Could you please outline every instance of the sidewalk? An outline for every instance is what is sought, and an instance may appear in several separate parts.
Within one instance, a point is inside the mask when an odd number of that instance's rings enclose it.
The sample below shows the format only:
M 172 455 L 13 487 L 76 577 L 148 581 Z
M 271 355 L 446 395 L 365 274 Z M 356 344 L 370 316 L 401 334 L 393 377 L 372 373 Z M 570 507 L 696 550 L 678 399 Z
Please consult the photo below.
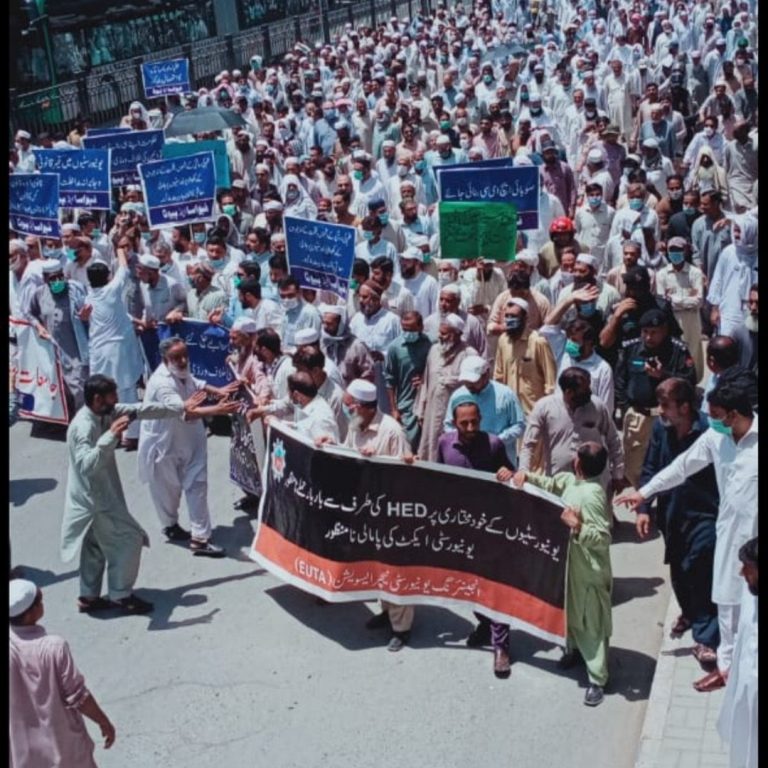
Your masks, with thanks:
M 664 624 L 664 633 L 640 740 L 635 768 L 728 768 L 728 759 L 716 729 L 716 724 L 723 698 L 724 689 L 709 693 L 698 693 L 691 684 L 705 674 L 690 652 L 693 643 L 689 631 L 683 638 L 675 640 L 669 637 L 670 627 L 681 611 L 672 593 Z

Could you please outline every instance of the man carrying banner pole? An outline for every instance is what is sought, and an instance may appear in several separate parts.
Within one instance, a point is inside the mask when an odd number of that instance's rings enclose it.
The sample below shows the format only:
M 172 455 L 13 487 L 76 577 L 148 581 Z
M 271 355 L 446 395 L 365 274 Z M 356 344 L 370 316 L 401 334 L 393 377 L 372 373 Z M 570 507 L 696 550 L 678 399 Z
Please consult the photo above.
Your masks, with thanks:
M 412 455 L 404 430 L 394 418 L 380 412 L 377 406 L 377 388 L 375 384 L 362 379 L 356 379 L 350 383 L 346 391 L 345 403 L 352 414 L 349 430 L 344 445 L 357 450 L 364 456 L 381 456 L 402 457 L 410 462 Z M 414 606 L 400 605 L 382 600 L 382 613 L 375 615 L 367 622 L 366 627 L 370 629 L 382 628 L 391 625 L 392 633 L 387 649 L 393 652 L 400 651 L 408 641 L 414 617 Z
M 515 468 L 509 459 L 504 444 L 497 436 L 481 430 L 481 413 L 476 399 L 470 392 L 456 398 L 450 415 L 456 429 L 445 433 L 438 439 L 437 462 L 457 467 L 461 467 L 495 474 L 503 468 L 513 472 Z M 493 670 L 496 677 L 505 679 L 510 673 L 509 640 L 509 625 L 491 620 L 482 614 L 474 612 L 480 623 L 465 641 L 469 647 L 479 647 L 492 644 L 494 652 Z

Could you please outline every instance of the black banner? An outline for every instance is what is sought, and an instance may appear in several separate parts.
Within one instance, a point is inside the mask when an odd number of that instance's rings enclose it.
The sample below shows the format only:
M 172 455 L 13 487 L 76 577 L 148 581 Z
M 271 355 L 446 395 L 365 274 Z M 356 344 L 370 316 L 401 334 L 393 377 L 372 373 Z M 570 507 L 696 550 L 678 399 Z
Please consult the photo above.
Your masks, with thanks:
M 562 640 L 565 634 L 565 579 L 569 530 L 560 519 L 563 506 L 557 498 L 533 488 L 518 490 L 497 481 L 493 475 L 424 462 L 408 465 L 399 460 L 380 457 L 365 458 L 355 452 L 335 447 L 318 449 L 286 425 L 272 423 L 268 439 L 258 528 L 251 556 L 286 581 L 335 602 L 380 597 L 400 603 L 449 604 L 459 602 L 549 639 Z

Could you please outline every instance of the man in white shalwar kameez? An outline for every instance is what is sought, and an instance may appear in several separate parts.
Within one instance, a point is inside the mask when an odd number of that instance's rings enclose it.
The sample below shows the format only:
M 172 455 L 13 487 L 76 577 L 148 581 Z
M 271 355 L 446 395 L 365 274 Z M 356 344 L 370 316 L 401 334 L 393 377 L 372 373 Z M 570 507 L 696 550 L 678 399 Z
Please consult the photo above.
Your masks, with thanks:
M 187 409 L 181 418 L 143 421 L 140 431 L 138 459 L 139 480 L 149 485 L 150 495 L 168 541 L 187 541 L 194 555 L 221 557 L 226 553 L 211 543 L 211 520 L 207 497 L 207 434 L 202 418 L 233 413 L 239 408 L 239 402 L 223 400 L 215 405 Z M 171 337 L 160 342 L 161 363 L 148 380 L 144 403 L 154 403 L 170 408 L 178 408 L 181 403 L 199 392 L 219 398 L 225 398 L 237 389 L 237 383 L 219 389 L 191 375 L 186 344 L 178 337 Z M 178 526 L 179 508 L 182 492 L 184 492 L 190 520 L 191 533 Z
M 115 450 L 121 435 L 132 419 L 166 419 L 180 416 L 194 401 L 169 405 L 153 404 L 119 403 L 117 382 L 102 375 L 93 375 L 86 381 L 84 389 L 85 405 L 77 412 L 67 431 L 69 465 L 61 541 L 61 555 L 64 562 L 72 561 L 80 545 L 80 596 L 78 603 L 80 611 L 88 613 L 112 607 L 115 603 L 126 613 L 148 613 L 154 606 L 133 595 L 132 590 L 137 577 L 142 546 L 150 546 L 147 534 L 129 512 L 121 484 L 115 459 Z M 107 573 L 109 601 L 100 597 L 105 566 Z

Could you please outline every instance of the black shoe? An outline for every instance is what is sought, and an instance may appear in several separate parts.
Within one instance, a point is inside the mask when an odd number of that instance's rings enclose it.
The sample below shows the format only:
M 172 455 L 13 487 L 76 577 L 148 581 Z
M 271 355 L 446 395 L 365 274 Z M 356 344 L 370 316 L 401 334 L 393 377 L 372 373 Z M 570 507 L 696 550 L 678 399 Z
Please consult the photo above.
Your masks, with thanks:
M 234 509 L 241 511 L 245 511 L 258 509 L 260 500 L 259 496 L 246 495 L 246 496 L 237 501 L 234 505 Z
M 490 624 L 481 621 L 466 639 L 466 645 L 471 648 L 478 648 L 487 646 L 491 644 L 491 635 Z
M 177 524 L 164 528 L 163 532 L 169 541 L 189 541 L 191 538 L 191 534 Z
M 368 629 L 375 629 L 386 628 L 390 626 L 389 616 L 387 610 L 373 616 L 365 622 L 365 627 Z
M 558 668 L 565 670 L 573 667 L 578 664 L 583 662 L 583 658 L 580 652 L 576 649 L 575 649 L 568 652 L 564 653 L 557 663 Z
M 191 539 L 189 546 L 194 556 L 205 556 L 215 558 L 225 557 L 226 554 L 224 549 L 214 545 L 208 541 L 202 541 Z
M 120 611 L 125 614 L 144 614 L 152 612 L 154 607 L 152 603 L 147 602 L 132 594 L 128 597 L 115 601 L 115 604 Z
M 399 652 L 407 643 L 410 636 L 410 632 L 394 632 L 387 646 L 387 650 L 391 652 Z
M 591 707 L 597 706 L 603 701 L 604 697 L 603 689 L 601 686 L 590 684 L 586 692 L 584 699 L 584 704 Z

